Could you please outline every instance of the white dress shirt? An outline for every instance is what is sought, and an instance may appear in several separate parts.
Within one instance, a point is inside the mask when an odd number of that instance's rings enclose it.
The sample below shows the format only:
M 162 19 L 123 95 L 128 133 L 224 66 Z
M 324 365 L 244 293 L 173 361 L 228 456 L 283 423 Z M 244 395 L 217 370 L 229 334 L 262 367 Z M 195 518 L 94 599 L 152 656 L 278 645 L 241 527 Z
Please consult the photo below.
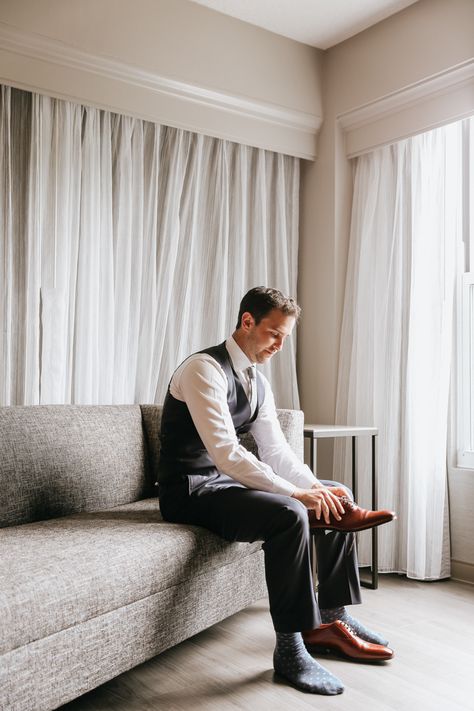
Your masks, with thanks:
M 227 401 L 228 380 L 220 364 L 208 354 L 195 354 L 182 363 L 173 376 L 170 387 L 171 396 L 185 402 L 201 439 L 217 469 L 249 488 L 291 496 L 297 488 L 309 489 L 317 481 L 310 469 L 299 460 L 285 439 L 278 420 L 272 391 L 268 381 L 261 373 L 265 389 L 265 397 L 251 430 L 258 447 L 260 460 L 238 442 Z M 231 336 L 225 344 L 235 370 L 248 397 L 249 393 L 249 382 L 246 370 L 252 363 Z

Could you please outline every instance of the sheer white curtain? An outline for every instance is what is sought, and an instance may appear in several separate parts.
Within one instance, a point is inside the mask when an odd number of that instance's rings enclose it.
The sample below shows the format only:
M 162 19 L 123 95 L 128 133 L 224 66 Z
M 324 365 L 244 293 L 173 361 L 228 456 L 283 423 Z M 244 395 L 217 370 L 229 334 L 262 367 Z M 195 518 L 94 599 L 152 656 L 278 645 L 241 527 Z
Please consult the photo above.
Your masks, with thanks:
M 170 375 L 179 362 L 191 352 L 220 342 L 234 329 L 240 298 L 250 288 L 263 283 L 295 295 L 297 270 L 299 163 L 297 159 L 2 86 L 0 110 L 0 359 L 0 404 L 162 402 Z M 294 338 L 268 369 L 280 407 L 298 407 Z
M 379 565 L 381 571 L 402 572 L 413 578 L 430 580 L 448 576 L 450 571 L 446 457 L 450 374 L 453 340 L 453 310 L 457 254 L 462 239 L 462 126 L 459 122 L 375 151 L 356 159 L 351 231 L 341 344 L 337 401 L 336 422 L 378 426 L 379 504 L 398 511 L 398 521 L 379 530 Z M 364 449 L 361 453 L 360 492 L 370 492 L 369 453 Z M 335 472 L 347 470 L 346 450 L 339 446 L 335 460 Z M 360 541 L 360 558 L 365 564 L 369 559 L 369 537 Z

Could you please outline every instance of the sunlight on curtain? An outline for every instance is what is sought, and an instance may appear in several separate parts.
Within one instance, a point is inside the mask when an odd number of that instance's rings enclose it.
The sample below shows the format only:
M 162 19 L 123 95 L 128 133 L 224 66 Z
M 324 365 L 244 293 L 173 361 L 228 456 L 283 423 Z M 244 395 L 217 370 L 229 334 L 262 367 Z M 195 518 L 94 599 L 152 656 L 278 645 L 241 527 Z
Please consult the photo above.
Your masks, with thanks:
M 12 89 L 2 86 L 0 110 L 0 218 L 3 226 L 0 241 L 0 404 L 75 403 L 105 403 L 162 402 L 172 371 L 188 354 L 224 340 L 234 329 L 240 299 L 249 288 L 262 284 L 296 295 L 299 173 L 298 159 Z M 294 335 L 284 350 L 264 371 L 272 380 L 279 407 L 298 407 Z
M 457 255 L 462 238 L 462 123 L 456 123 L 380 149 L 356 159 L 352 219 L 340 357 L 336 422 L 378 426 L 379 505 L 398 511 L 398 522 L 379 529 L 379 570 L 389 572 L 402 572 L 413 578 L 434 579 L 449 576 L 450 570 L 446 456 L 450 374 L 453 345 L 453 306 Z M 363 449 L 360 462 L 359 491 L 370 493 L 369 453 Z M 370 538 L 363 535 L 359 547 L 361 563 L 370 562 Z M 338 446 L 334 471 L 347 471 L 346 450 Z

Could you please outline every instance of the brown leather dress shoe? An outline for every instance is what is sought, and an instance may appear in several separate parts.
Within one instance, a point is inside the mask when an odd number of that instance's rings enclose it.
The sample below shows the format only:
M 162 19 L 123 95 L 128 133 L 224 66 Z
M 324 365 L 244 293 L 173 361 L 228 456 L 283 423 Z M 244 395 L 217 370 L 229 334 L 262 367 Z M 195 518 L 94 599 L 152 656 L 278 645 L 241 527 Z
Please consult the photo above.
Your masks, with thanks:
M 303 640 L 308 651 L 316 653 L 334 653 L 358 661 L 378 661 L 391 659 L 394 655 L 393 651 L 388 647 L 367 642 L 356 636 L 347 624 L 337 619 L 336 621 L 328 624 L 322 624 L 319 628 L 302 633 Z
M 355 532 L 375 527 L 396 519 L 395 512 L 387 510 L 380 510 L 376 511 L 364 509 L 360 507 L 348 497 L 340 496 L 339 498 L 346 512 L 340 516 L 342 520 L 338 521 L 331 512 L 330 515 L 330 520 L 327 524 L 323 517 L 318 520 L 314 510 L 308 510 L 310 524 L 311 530 L 324 529 L 329 529 L 344 532 Z

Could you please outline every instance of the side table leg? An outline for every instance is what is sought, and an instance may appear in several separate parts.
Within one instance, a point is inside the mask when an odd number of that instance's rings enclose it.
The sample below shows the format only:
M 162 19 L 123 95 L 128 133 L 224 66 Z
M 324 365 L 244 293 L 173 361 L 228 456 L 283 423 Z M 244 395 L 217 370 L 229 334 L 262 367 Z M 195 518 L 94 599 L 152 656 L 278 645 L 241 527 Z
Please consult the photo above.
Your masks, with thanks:
M 352 490 L 355 502 L 357 499 L 358 493 L 357 470 L 357 460 L 356 441 L 356 437 L 352 435 Z
M 311 437 L 310 454 L 310 468 L 317 479 L 317 441 L 316 437 Z
M 315 535 L 311 535 L 310 550 L 312 575 L 314 588 L 315 592 L 317 592 L 318 584 L 317 572 L 315 542 Z M 312 435 L 310 445 L 310 468 L 316 478 L 317 476 L 317 438 Z
M 375 527 L 371 529 L 371 572 L 369 580 L 361 580 L 361 586 L 376 590 L 378 587 L 378 529 Z M 376 435 L 372 435 L 371 450 L 371 504 L 372 510 L 377 510 L 377 502 L 378 498 L 377 485 L 377 466 Z M 356 456 L 355 437 L 353 437 L 352 450 L 353 461 L 352 464 L 352 471 L 354 494 L 357 492 L 357 470 L 354 463 Z
M 377 460 L 376 435 L 372 435 L 372 440 L 372 508 L 373 510 L 377 510 L 378 504 L 377 475 Z M 371 573 L 372 589 L 378 589 L 378 530 L 376 527 L 372 529 L 372 569 Z

